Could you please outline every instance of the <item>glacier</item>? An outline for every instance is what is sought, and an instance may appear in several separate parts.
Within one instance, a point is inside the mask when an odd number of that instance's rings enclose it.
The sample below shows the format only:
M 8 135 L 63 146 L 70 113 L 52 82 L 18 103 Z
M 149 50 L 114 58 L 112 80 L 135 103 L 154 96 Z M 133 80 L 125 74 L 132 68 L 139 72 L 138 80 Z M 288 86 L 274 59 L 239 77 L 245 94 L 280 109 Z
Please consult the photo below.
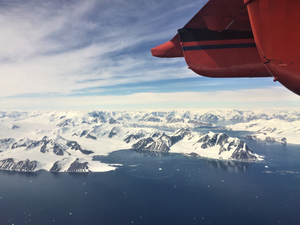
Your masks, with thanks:
M 264 158 L 256 154 L 241 139 L 230 137 L 224 133 L 217 133 L 219 123 L 225 123 L 222 129 L 227 130 L 250 131 L 249 139 L 279 142 L 285 144 L 289 143 L 300 144 L 298 137 L 300 121 L 300 111 L 294 110 L 229 110 L 181 110 L 159 111 L 56 111 L 42 112 L 38 111 L 30 112 L 0 111 L 0 169 L 5 170 L 31 172 L 42 170 L 54 172 L 99 172 L 117 169 L 118 164 L 108 164 L 93 160 L 94 156 L 100 155 L 104 156 L 114 151 L 125 149 L 132 149 L 139 152 L 153 152 L 159 154 L 168 154 L 177 153 L 195 157 L 203 157 L 221 160 L 256 161 L 260 161 Z M 209 132 L 204 134 L 197 132 L 197 128 L 215 129 L 214 132 Z

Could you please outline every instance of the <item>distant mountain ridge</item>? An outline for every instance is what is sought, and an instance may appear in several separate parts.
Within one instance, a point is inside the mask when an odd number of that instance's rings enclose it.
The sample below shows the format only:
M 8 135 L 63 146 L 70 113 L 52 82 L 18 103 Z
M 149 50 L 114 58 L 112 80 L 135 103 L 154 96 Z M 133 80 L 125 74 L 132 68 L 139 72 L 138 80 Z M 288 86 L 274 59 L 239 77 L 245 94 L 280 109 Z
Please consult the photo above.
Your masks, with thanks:
M 213 129 L 218 127 L 214 124 L 219 121 L 233 121 L 238 124 L 224 127 L 222 129 L 238 129 L 248 123 L 242 130 L 260 128 L 251 136 L 252 140 L 261 135 L 274 134 L 282 128 L 278 127 L 263 127 L 255 124 L 277 121 L 288 124 L 300 123 L 300 111 L 255 112 L 250 110 L 214 110 L 190 111 L 186 110 L 170 111 L 137 111 L 133 112 L 123 111 L 92 111 L 61 111 L 39 112 L 0 112 L 0 163 L 0 169 L 20 171 L 36 171 L 42 169 L 54 172 L 60 172 L 65 171 L 74 172 L 105 171 L 115 169 L 115 166 L 93 161 L 93 155 L 106 155 L 113 151 L 131 148 L 141 152 L 178 153 L 198 157 L 205 157 L 217 159 L 224 159 L 247 161 L 255 161 L 263 159 L 254 153 L 245 143 L 238 139 L 229 137 L 226 133 L 213 133 L 201 134 L 193 130 L 197 128 Z M 284 139 L 280 139 L 288 143 L 289 138 Z

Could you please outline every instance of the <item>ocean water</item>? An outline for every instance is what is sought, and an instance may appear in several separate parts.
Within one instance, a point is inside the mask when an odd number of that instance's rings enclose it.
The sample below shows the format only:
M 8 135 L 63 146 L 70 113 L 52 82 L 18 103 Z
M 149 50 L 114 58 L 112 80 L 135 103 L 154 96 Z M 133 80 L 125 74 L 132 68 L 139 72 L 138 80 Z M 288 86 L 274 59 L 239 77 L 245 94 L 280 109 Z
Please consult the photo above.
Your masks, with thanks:
M 265 155 L 265 161 L 256 163 L 245 163 L 191 158 L 176 154 L 172 155 L 154 156 L 136 153 L 131 150 L 122 150 L 114 152 L 107 156 L 99 156 L 94 159 L 102 162 L 123 164 L 114 171 L 99 173 L 51 173 L 43 171 L 35 173 L 0 172 L 0 224 L 6 225 L 33 224 L 45 225 L 52 224 L 97 224 L 106 225 L 141 224 L 145 225 L 188 224 L 229 224 L 233 225 L 285 224 L 300 224 L 300 146 L 269 144 L 247 140 L 248 145 L 257 153 Z

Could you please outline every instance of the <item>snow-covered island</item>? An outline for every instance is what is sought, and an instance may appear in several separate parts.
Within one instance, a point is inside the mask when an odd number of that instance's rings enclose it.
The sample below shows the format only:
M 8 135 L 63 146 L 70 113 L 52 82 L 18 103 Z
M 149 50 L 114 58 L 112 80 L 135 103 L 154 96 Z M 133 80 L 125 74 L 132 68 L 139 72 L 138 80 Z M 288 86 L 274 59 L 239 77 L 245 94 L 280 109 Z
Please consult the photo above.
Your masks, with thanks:
M 296 129 L 300 120 L 300 113 L 296 111 L 287 112 L 279 111 L 274 113 L 232 110 L 214 110 L 192 111 L 181 110 L 183 111 L 140 111 L 132 112 L 102 111 L 20 112 L 0 112 L 0 169 L 5 170 L 31 172 L 41 170 L 45 170 L 53 172 L 96 172 L 114 170 L 117 165 L 111 165 L 92 160 L 95 155 L 107 155 L 112 152 L 123 149 L 130 149 L 140 152 L 152 152 L 162 154 L 179 153 L 189 156 L 226 160 L 257 161 L 264 159 L 256 154 L 241 140 L 216 131 L 203 134 L 196 131 L 196 128 L 214 129 L 220 121 L 230 121 L 236 124 L 227 126 L 223 129 L 234 130 L 244 130 L 253 131 L 252 139 L 267 137 L 274 138 L 275 141 L 298 144 L 296 136 L 300 129 Z

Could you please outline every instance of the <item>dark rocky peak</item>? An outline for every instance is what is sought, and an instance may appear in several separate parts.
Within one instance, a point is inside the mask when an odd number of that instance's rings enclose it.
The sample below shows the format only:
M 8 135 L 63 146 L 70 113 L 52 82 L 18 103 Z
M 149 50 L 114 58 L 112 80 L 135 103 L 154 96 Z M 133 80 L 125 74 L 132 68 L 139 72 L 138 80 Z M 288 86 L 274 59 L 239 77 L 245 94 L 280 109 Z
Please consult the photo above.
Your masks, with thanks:
M 146 118 L 142 121 L 149 122 L 161 122 L 161 119 L 158 118 L 153 116 L 150 116 Z
M 46 136 L 45 136 L 40 140 L 35 140 L 31 142 L 31 143 L 26 146 L 26 150 L 28 150 L 34 148 L 38 146 L 47 145 L 50 141 L 48 137 Z
M 161 152 L 165 153 L 169 151 L 170 149 L 164 141 L 160 139 L 154 140 L 153 138 L 149 137 L 147 138 L 145 138 L 132 145 L 132 148 L 139 152 L 142 151 L 154 151 Z
M 269 120 L 270 119 L 268 115 L 264 113 L 261 113 L 257 115 L 257 119 Z
M 0 111 L 0 118 L 2 118 L 6 117 L 6 112 L 2 111 Z
M 35 140 L 34 142 L 33 140 L 31 144 L 30 142 L 30 144 L 26 146 L 26 150 L 28 150 L 36 147 L 41 145 L 43 142 L 39 140 Z
M 260 129 L 256 132 L 259 133 L 263 133 L 267 134 L 268 133 L 272 133 L 276 131 L 278 129 L 276 128 L 268 127 L 264 127 Z
M 177 111 L 170 111 L 169 113 L 168 111 L 166 118 L 173 117 L 175 116 L 176 112 Z
M 71 120 L 72 119 L 66 119 L 61 122 L 57 124 L 57 126 L 62 127 L 70 125 L 72 125 Z
M 42 145 L 40 149 L 40 152 L 44 153 L 48 152 L 52 152 L 56 155 L 64 155 L 65 150 L 66 149 L 54 140 L 53 139 L 43 138 L 41 142 Z
M 129 143 L 134 140 L 137 140 L 144 137 L 146 135 L 141 132 L 139 132 L 137 133 L 128 135 L 124 140 L 126 143 Z
M 218 115 L 216 115 L 209 113 L 204 113 L 206 114 L 200 115 L 198 120 L 203 121 L 209 121 L 207 122 L 212 121 L 218 121 L 220 119 Z
M 27 172 L 34 172 L 37 166 L 37 161 L 31 161 L 27 159 L 23 161 L 21 161 L 15 162 L 14 159 L 10 158 L 8 158 L 0 161 L 0 170 L 12 171 Z
M 208 132 L 210 133 L 206 134 L 200 138 L 197 142 L 198 143 L 202 143 L 201 148 L 207 148 L 211 147 L 216 146 L 216 145 L 220 147 L 220 153 L 223 151 L 229 151 L 233 148 L 237 148 L 240 144 L 243 147 L 244 142 L 236 138 L 231 138 L 230 142 L 229 140 L 230 138 L 227 134 L 223 133 L 218 133 Z
M 132 119 L 131 115 L 128 113 L 124 113 L 122 116 L 122 118 L 128 120 Z
M 117 127 L 113 127 L 108 136 L 110 138 L 115 137 L 113 136 L 117 135 L 118 131 L 119 133 L 119 128 Z
M 184 119 L 183 118 L 173 117 L 168 117 L 167 119 L 167 123 L 183 123 L 184 121 Z
M 187 128 L 181 128 L 177 130 L 171 135 L 174 136 L 181 136 L 182 138 L 186 136 L 187 135 L 191 135 L 191 131 Z
M 13 111 L 5 115 L 10 118 L 15 118 L 26 117 L 28 114 L 28 112 L 23 112 Z
M 235 160 L 244 161 L 255 161 L 257 160 L 257 156 L 255 156 L 250 148 L 242 141 L 240 141 L 237 146 L 235 151 L 232 153 L 231 158 Z
M 234 109 L 234 110 L 231 111 L 237 113 L 239 114 L 242 115 L 245 113 L 243 111 Z
M 151 114 L 147 114 L 149 113 L 145 114 L 139 121 L 140 123 L 141 121 L 148 122 L 161 122 L 161 119 L 156 117 L 157 116 L 155 116 Z
M 183 116 L 183 118 L 190 119 L 191 119 L 191 112 L 190 111 L 186 111 Z
M 96 118 L 98 118 L 98 122 L 106 123 L 107 121 L 106 115 L 105 112 L 99 111 L 94 111 L 87 114 L 90 116 Z
M 159 111 L 154 111 L 156 112 L 151 112 L 152 115 L 156 117 L 165 117 L 166 114 L 167 116 L 167 112 Z
M 191 136 L 191 131 L 189 129 L 185 128 L 181 128 L 181 129 L 176 130 L 173 134 L 170 139 L 171 143 L 171 145 L 173 145 L 181 140 L 185 137 L 187 136 Z
M 14 143 L 13 144 L 11 148 L 12 149 L 18 148 L 21 147 L 25 147 L 31 143 L 32 141 L 29 139 L 25 137 L 26 138 L 21 139 L 18 141 Z
M 70 147 L 71 150 L 76 150 L 74 151 L 78 150 L 81 151 L 82 149 L 80 145 L 75 141 L 68 141 L 66 145 L 69 147 Z
M 166 142 L 160 139 L 159 139 L 155 141 L 150 145 L 143 149 L 146 150 L 152 151 L 156 151 L 160 152 L 165 153 L 169 152 L 170 148 L 169 147 L 166 143 Z
M 113 118 L 110 118 L 109 120 L 109 124 L 115 124 L 120 123 L 118 121 Z
M 40 140 L 44 142 L 49 140 L 48 136 L 45 136 Z
M 202 143 L 201 148 L 205 148 L 203 149 L 210 147 L 215 146 L 217 142 L 219 134 L 211 132 L 207 133 L 209 134 L 206 134 L 199 139 L 196 143 Z
M 5 139 L 0 139 L 0 153 L 2 149 L 7 149 L 11 146 L 10 145 L 16 140 L 12 138 L 3 138 Z
M 3 138 L 5 139 L 0 139 L 0 144 L 9 144 L 13 142 L 14 140 L 14 138 Z
M 154 139 L 150 137 L 146 138 L 145 138 L 132 145 L 133 149 L 140 150 L 144 149 L 145 148 L 150 144 L 148 143 L 153 143 L 154 141 Z
M 70 164 L 69 169 L 68 167 L 67 172 L 90 172 L 88 165 L 88 162 L 86 162 L 83 160 L 77 158 L 74 162 Z M 50 172 L 58 172 L 62 171 L 63 166 L 67 165 L 69 160 L 66 158 L 63 159 L 63 160 L 55 162 L 50 170 Z
M 20 126 L 13 124 L 12 127 L 12 129 L 16 129 L 20 128 Z
M 90 172 L 88 165 L 88 162 L 84 162 L 81 160 L 77 158 L 70 166 L 67 171 L 68 172 Z
M 162 135 L 162 133 L 156 130 L 155 129 L 152 133 L 151 132 L 149 136 L 153 138 L 156 138 Z
M 87 134 L 86 137 L 87 138 L 95 140 L 97 140 L 97 135 L 93 132 L 91 132 Z
M 80 134 L 80 137 L 82 137 L 86 135 L 87 135 L 88 131 L 89 130 L 85 130 L 81 132 L 83 133 Z
M 82 137 L 88 138 L 90 139 L 97 140 L 97 135 L 92 131 L 89 132 L 89 130 L 85 130 L 81 132 L 79 136 Z M 99 127 L 97 126 L 95 126 L 94 129 L 95 130 L 99 129 Z M 73 135 L 74 137 L 74 134 Z
M 218 146 L 219 151 L 219 155 L 222 156 L 222 153 L 226 151 L 233 152 L 230 157 L 230 159 L 242 161 L 255 161 L 259 160 L 258 156 L 252 152 L 252 150 L 241 140 L 237 138 L 232 138 L 227 135 L 228 134 L 222 133 L 217 133 L 209 132 L 209 133 L 201 137 L 194 145 L 195 145 L 199 144 L 202 149 L 204 149 L 215 146 Z
M 68 146 L 70 150 L 80 151 L 82 153 L 87 155 L 90 154 L 94 153 L 93 151 L 81 149 L 83 148 L 75 141 L 68 141 L 66 145 Z
M 167 146 L 169 147 L 173 145 L 174 143 L 173 137 L 170 136 L 164 133 L 157 139 L 163 141 L 164 141 Z

